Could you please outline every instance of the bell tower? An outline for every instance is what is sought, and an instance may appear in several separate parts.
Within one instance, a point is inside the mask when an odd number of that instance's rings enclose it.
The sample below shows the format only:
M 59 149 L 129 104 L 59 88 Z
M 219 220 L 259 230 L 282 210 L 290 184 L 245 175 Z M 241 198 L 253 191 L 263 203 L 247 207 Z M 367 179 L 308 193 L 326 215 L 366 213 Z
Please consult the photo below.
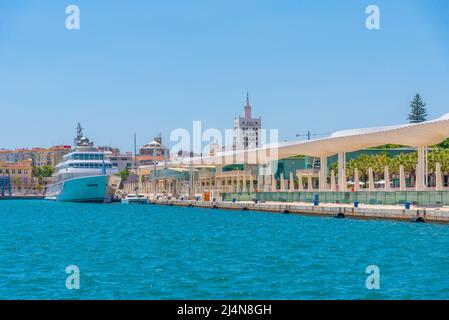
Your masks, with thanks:
M 244 111 L 245 117 L 246 119 L 250 119 L 252 116 L 252 110 L 249 99 L 249 94 L 247 91 L 246 104 L 244 107 Z

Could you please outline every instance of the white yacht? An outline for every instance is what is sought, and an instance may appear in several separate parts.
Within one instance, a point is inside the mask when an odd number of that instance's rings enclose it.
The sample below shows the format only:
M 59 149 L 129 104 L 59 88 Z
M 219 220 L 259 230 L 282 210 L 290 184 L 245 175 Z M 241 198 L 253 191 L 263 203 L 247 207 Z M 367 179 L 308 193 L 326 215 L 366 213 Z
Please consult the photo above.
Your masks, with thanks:
M 121 200 L 121 203 L 124 204 L 148 204 L 150 203 L 148 199 L 148 198 L 144 197 L 146 196 L 142 194 L 128 194 L 125 198 Z
M 110 202 L 120 183 L 120 177 L 114 175 L 119 171 L 115 168 L 113 168 L 112 163 L 104 158 L 104 153 L 96 150 L 93 143 L 87 138 L 83 136 L 81 125 L 78 124 L 77 131 L 77 135 L 75 139 L 75 151 L 64 156 L 64 161 L 58 164 L 55 168 L 55 173 L 53 176 L 53 184 L 48 186 L 46 194 L 46 199 L 70 202 Z

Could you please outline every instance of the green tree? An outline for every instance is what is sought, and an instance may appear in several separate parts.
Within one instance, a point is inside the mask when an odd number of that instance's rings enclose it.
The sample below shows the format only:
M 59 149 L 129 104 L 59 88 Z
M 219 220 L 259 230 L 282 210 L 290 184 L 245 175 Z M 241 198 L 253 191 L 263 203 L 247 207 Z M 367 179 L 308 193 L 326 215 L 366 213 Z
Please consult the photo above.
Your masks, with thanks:
M 407 119 L 408 119 L 410 123 L 418 123 L 426 121 L 427 113 L 426 107 L 426 103 L 424 102 L 419 94 L 416 94 L 413 100 L 411 101 L 410 106 L 410 114 L 409 114 Z
M 44 178 L 46 178 L 51 177 L 54 171 L 54 169 L 53 167 L 48 165 L 46 165 L 39 167 L 33 166 L 32 171 L 32 175 L 38 179 L 38 184 L 39 186 L 42 185 Z
M 54 171 L 54 168 L 48 165 L 43 165 L 45 166 L 37 167 L 33 167 L 32 172 L 33 170 L 33 176 L 38 178 L 41 179 L 47 177 L 51 177 Z
M 129 177 L 130 173 L 127 167 L 125 170 L 121 171 L 115 175 L 122 177 L 121 178 L 121 180 L 120 187 L 123 187 L 123 185 L 127 179 Z
M 449 149 L 449 138 L 447 139 L 446 139 L 436 146 L 439 148 L 445 149 Z
M 43 165 L 45 166 L 40 167 L 40 172 L 42 177 L 51 177 L 54 171 L 54 169 L 53 167 L 48 165 Z

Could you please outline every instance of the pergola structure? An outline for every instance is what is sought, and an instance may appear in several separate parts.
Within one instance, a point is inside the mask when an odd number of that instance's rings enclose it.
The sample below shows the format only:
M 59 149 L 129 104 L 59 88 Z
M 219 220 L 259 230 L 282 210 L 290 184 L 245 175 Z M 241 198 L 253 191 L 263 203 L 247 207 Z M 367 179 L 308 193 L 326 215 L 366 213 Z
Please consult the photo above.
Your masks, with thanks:
M 346 191 L 346 183 L 345 168 L 345 157 L 346 153 L 377 146 L 389 144 L 395 144 L 413 147 L 417 148 L 418 158 L 416 173 L 416 191 L 425 190 L 426 162 L 426 151 L 428 146 L 440 143 L 449 136 L 449 113 L 437 119 L 415 124 L 408 124 L 384 127 L 356 129 L 337 132 L 328 137 L 310 141 L 302 141 L 288 142 L 268 145 L 257 149 L 217 153 L 213 156 L 201 157 L 184 159 L 179 162 L 169 164 L 176 166 L 191 166 L 195 167 L 208 166 L 219 166 L 239 163 L 263 165 L 269 164 L 273 161 L 299 155 L 306 155 L 320 158 L 319 191 L 329 191 L 327 180 L 327 158 L 338 153 L 338 171 L 339 191 Z M 332 187 L 332 176 L 331 179 L 331 191 L 335 191 Z M 369 183 L 373 184 L 372 176 Z

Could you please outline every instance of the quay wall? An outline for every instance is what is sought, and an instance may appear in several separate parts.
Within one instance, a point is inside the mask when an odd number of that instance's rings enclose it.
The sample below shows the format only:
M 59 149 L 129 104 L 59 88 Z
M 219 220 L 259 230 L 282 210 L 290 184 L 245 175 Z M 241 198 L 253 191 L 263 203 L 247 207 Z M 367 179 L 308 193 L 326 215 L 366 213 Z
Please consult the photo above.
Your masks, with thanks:
M 192 207 L 214 209 L 237 210 L 246 210 L 268 212 L 282 214 L 296 214 L 318 216 L 343 217 L 349 218 L 372 219 L 395 220 L 418 222 L 449 223 L 449 208 L 416 208 L 406 209 L 403 207 L 360 207 L 356 208 L 348 205 L 328 204 L 321 206 L 317 206 L 306 204 L 277 203 L 231 202 L 209 202 L 190 200 L 160 200 L 152 200 L 152 204 L 162 205 Z

